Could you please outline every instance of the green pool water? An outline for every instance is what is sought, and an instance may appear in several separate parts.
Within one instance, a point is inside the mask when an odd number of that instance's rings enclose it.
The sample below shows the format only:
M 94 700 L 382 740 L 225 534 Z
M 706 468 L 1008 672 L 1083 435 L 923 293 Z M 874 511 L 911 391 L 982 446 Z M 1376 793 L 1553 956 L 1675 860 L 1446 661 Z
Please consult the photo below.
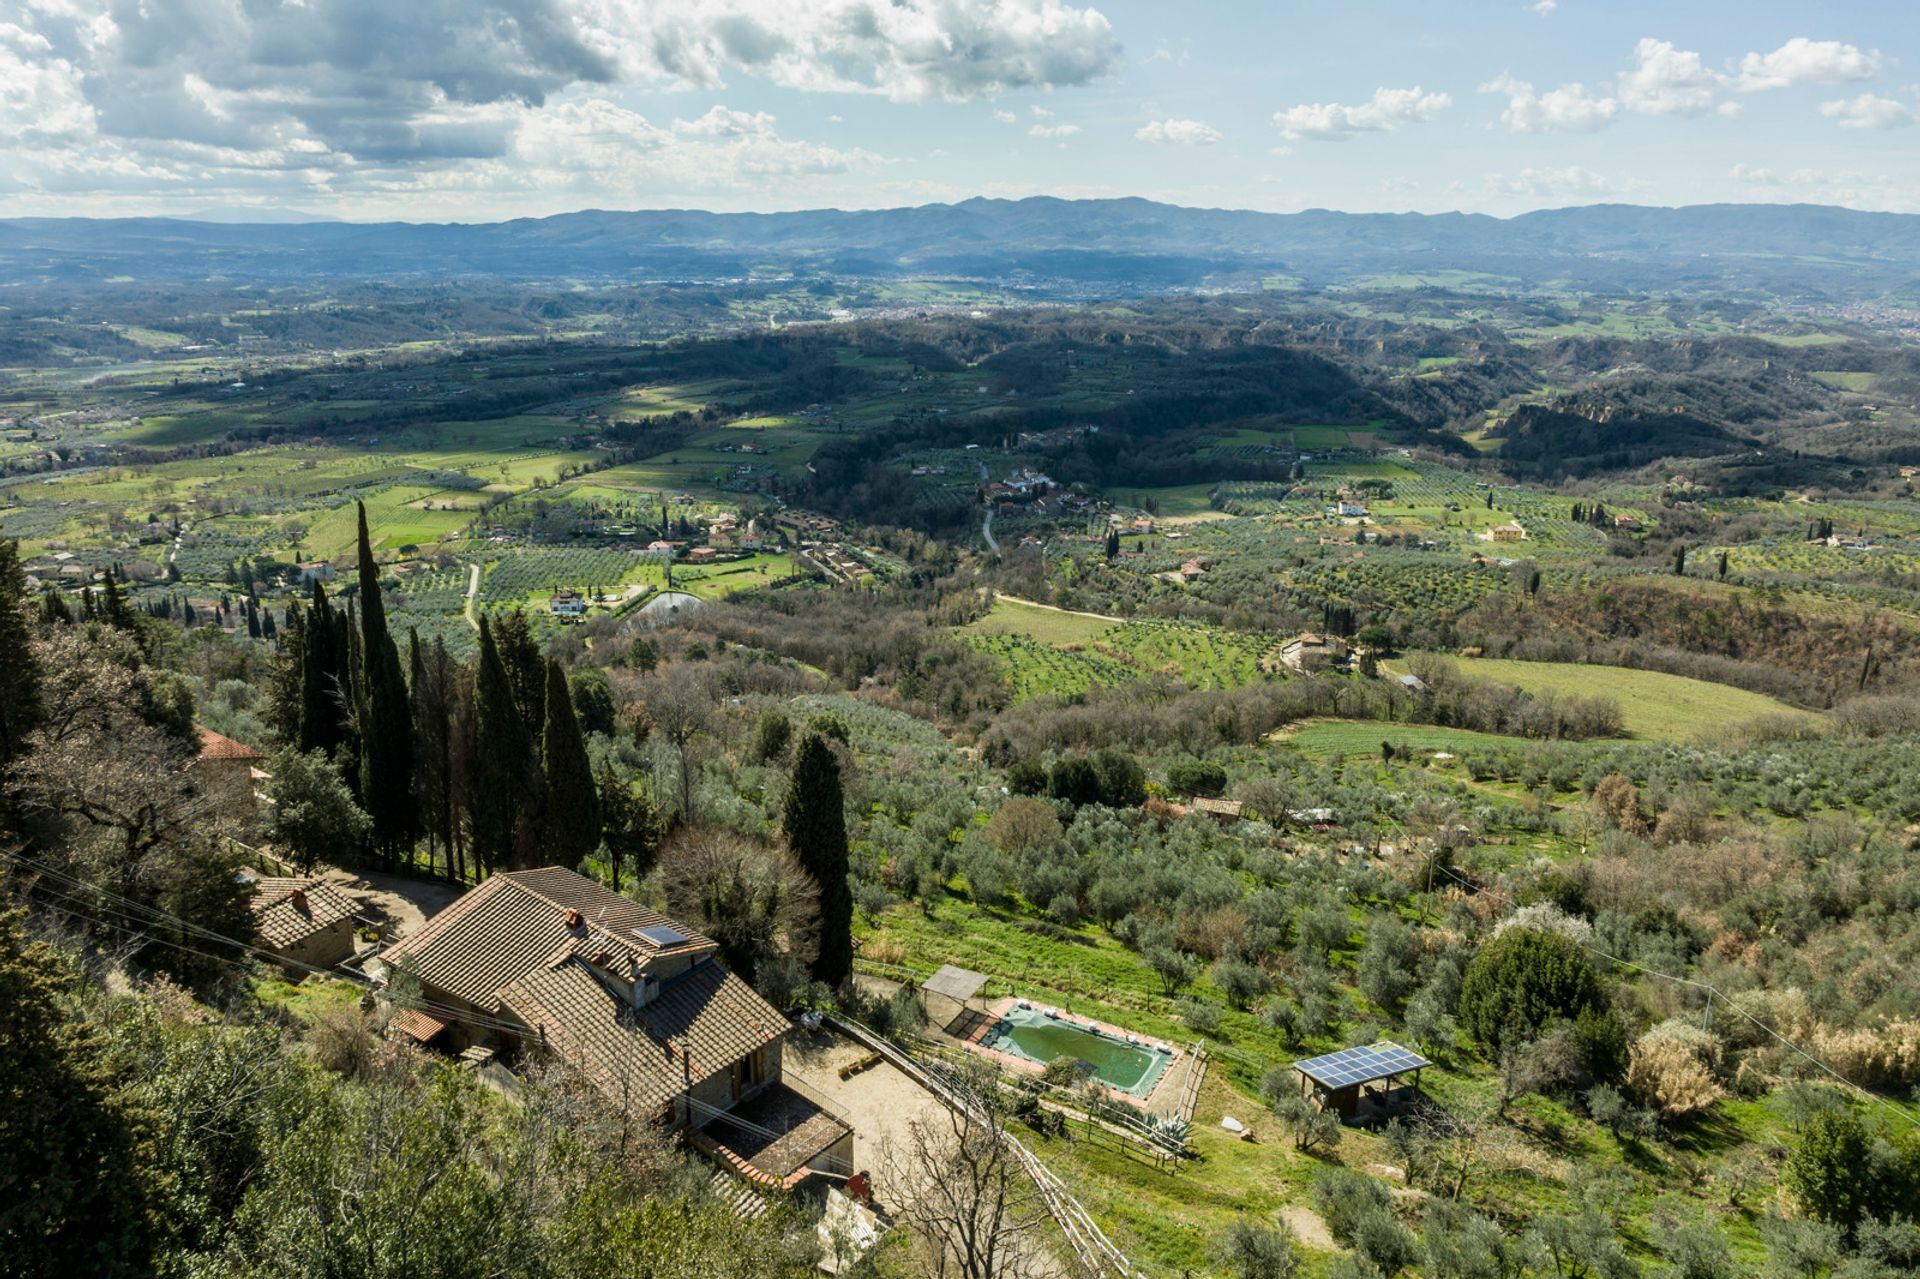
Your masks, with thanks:
M 1088 1064 L 1095 1078 L 1111 1088 L 1141 1097 L 1150 1092 L 1172 1059 L 1172 1053 L 1154 1046 L 1131 1044 L 1085 1027 L 1053 1021 L 1035 1009 L 1011 1009 L 982 1041 L 984 1046 L 1044 1065 L 1064 1055 Z

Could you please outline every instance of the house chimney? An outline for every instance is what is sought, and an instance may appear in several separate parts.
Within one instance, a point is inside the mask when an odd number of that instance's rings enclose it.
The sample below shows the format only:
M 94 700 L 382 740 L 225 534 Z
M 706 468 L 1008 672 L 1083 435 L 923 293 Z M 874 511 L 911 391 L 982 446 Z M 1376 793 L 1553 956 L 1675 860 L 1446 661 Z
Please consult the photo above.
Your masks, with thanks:
M 304 909 L 307 905 L 307 896 L 304 888 L 295 888 L 290 892 L 288 900 L 297 907 Z
M 566 927 L 571 931 L 577 931 L 581 929 L 583 920 L 581 913 L 577 909 L 567 908 L 564 913 L 563 919 Z

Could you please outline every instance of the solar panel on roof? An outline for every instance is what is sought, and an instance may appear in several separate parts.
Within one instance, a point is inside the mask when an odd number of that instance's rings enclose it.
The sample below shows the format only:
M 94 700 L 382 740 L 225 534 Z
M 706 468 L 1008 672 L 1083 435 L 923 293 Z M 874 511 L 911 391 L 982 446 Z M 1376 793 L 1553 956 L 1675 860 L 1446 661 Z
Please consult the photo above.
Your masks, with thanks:
M 634 929 L 634 934 L 658 948 L 665 949 L 684 944 L 690 940 L 687 935 L 672 926 L 663 924 L 643 927 Z
M 1331 1087 L 1342 1088 L 1430 1066 L 1430 1061 L 1395 1043 L 1384 1041 L 1370 1046 L 1350 1048 L 1294 1063 L 1295 1068 L 1312 1078 Z

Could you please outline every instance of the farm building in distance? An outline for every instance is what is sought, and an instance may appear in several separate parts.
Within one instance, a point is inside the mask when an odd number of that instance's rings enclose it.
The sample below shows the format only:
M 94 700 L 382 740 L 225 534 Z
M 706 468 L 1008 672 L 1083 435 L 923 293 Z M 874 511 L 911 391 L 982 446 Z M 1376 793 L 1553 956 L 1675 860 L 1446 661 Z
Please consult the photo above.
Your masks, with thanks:
M 1344 659 L 1345 648 L 1341 641 L 1311 632 L 1304 632 L 1281 647 L 1279 660 L 1282 666 L 1292 670 L 1304 672 L 1315 670 Z

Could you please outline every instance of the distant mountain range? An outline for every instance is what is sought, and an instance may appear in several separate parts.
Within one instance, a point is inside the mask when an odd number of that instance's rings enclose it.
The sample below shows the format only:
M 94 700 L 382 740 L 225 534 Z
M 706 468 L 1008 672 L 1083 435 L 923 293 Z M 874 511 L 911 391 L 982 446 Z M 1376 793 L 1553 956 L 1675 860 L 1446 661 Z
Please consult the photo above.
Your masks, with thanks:
M 0 281 L 45 283 L 218 277 L 282 281 L 370 278 L 428 281 L 466 277 L 656 281 L 730 279 L 773 272 L 873 278 L 964 277 L 1120 292 L 1215 285 L 1249 286 L 1278 273 L 1312 287 L 1462 271 L 1524 288 L 1556 285 L 1597 290 L 1705 291 L 1830 300 L 1920 297 L 1920 215 L 1870 213 L 1813 205 L 1725 204 L 1676 208 L 1600 205 L 1535 212 L 1507 219 L 1471 214 L 1355 214 L 1317 210 L 1288 214 L 1187 208 L 1140 199 L 1068 200 L 1040 197 L 879 210 L 728 214 L 692 210 L 592 211 L 487 224 L 295 222 L 218 222 L 153 218 L 0 220 Z

